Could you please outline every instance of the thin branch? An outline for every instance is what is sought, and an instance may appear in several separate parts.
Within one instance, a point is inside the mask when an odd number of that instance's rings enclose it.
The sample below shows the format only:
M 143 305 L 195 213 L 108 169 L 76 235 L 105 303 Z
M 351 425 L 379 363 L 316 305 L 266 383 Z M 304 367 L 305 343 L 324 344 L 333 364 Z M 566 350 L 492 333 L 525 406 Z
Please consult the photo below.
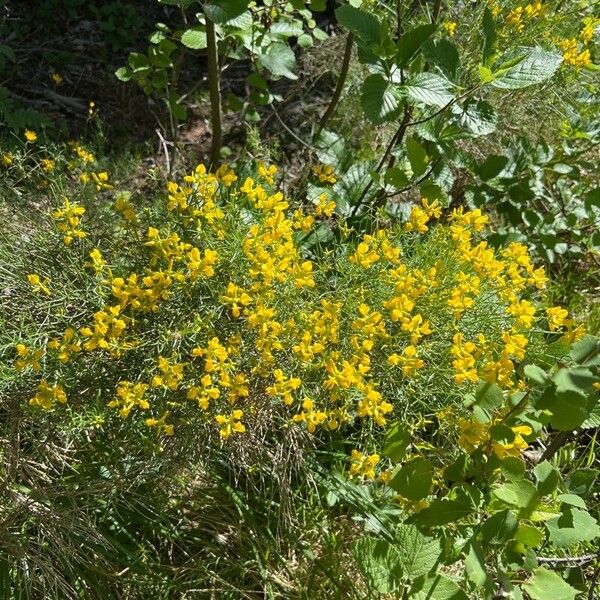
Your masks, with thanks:
M 221 103 L 220 80 L 218 56 L 216 33 L 214 24 L 211 19 L 206 16 L 207 51 L 208 65 L 208 73 L 209 91 L 211 107 L 211 115 L 212 137 L 210 162 L 213 169 L 217 167 L 220 160 L 220 153 L 222 145 L 222 118 Z
M 354 37 L 352 31 L 347 35 L 342 65 L 335 90 L 327 109 L 321 118 L 317 132 L 317 136 L 327 123 L 337 107 L 346 81 L 353 49 Z

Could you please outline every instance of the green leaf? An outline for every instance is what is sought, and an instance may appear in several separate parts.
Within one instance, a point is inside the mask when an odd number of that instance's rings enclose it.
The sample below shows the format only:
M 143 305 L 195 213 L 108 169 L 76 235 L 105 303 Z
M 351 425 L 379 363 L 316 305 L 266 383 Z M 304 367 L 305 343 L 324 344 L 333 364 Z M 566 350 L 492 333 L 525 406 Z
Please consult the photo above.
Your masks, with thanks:
M 557 371 L 551 379 L 555 384 L 558 392 L 567 391 L 573 391 L 585 395 L 592 393 L 594 391 L 593 384 L 597 381 L 597 377 L 589 369 L 582 367 L 574 367 L 570 368 L 562 368 Z
M 475 405 L 482 409 L 488 416 L 496 409 L 504 404 L 504 394 L 498 385 L 493 383 L 482 383 L 477 388 L 475 396 Z
M 266 53 L 260 56 L 259 59 L 262 65 L 269 70 L 274 78 L 286 77 L 287 79 L 294 80 L 298 78 L 293 69 L 296 63 L 294 53 L 287 43 L 277 42 L 270 45 Z
M 585 421 L 581 424 L 581 428 L 586 429 L 596 428 L 600 428 L 600 402 L 597 401 L 596 404 L 591 411 Z
M 398 89 L 394 86 L 390 84 L 379 74 L 373 74 L 366 78 L 362 86 L 361 99 L 361 103 L 366 116 L 375 124 L 380 124 L 386 121 L 392 120 L 399 114 L 401 107 L 401 95 Z
M 404 425 L 400 422 L 396 422 L 389 430 L 386 436 L 385 443 L 382 452 L 383 455 L 388 457 L 394 462 L 400 462 L 404 456 L 407 448 L 411 440 L 411 436 L 409 428 Z
M 405 87 L 410 98 L 415 101 L 430 106 L 444 107 L 450 103 L 454 98 L 454 94 L 449 89 L 449 82 L 441 76 L 426 72 L 422 72 L 414 76 Z
M 421 582 L 410 590 L 409 598 L 412 600 L 469 600 L 464 591 L 450 578 L 440 574 L 436 575 L 428 578 Z
M 389 542 L 369 537 L 359 539 L 354 545 L 353 550 L 354 558 L 370 589 L 383 593 L 390 593 L 396 590 L 400 584 L 400 580 L 402 573 L 397 551 Z
M 187 47 L 193 49 L 203 49 L 207 47 L 207 38 L 206 33 L 203 27 L 199 26 L 187 30 L 182 34 L 181 39 L 182 44 Z
M 500 464 L 501 469 L 503 474 L 507 480 L 512 481 L 523 478 L 525 471 L 525 463 L 521 458 L 510 456 L 503 459 Z
M 417 501 L 427 496 L 431 488 L 433 475 L 433 466 L 431 462 L 424 458 L 415 458 L 401 467 L 389 482 L 389 486 L 407 499 Z
M 414 176 L 418 177 L 426 172 L 429 162 L 429 158 L 423 146 L 415 139 L 411 137 L 405 141 L 406 151 Z
M 600 364 L 600 340 L 594 336 L 587 335 L 571 346 L 570 355 L 573 361 L 584 366 L 594 366 Z
M 397 540 L 396 549 L 398 553 L 399 562 L 403 573 L 413 579 L 422 575 L 429 573 L 436 565 L 441 556 L 441 547 L 439 539 L 424 536 L 414 525 L 399 525 L 397 532 Z
M 535 569 L 532 576 L 527 582 L 523 584 L 523 587 L 532 600 L 574 600 L 579 593 L 579 591 L 571 586 L 561 578 L 558 574 L 543 567 Z
M 586 499 L 594 490 L 594 485 L 600 471 L 596 469 L 586 468 L 578 469 L 571 473 L 567 483 L 567 487 L 569 492 L 580 496 Z
M 459 119 L 460 125 L 466 129 L 474 136 L 479 136 L 488 135 L 492 133 L 496 130 L 497 122 L 495 110 L 491 104 L 484 100 L 480 99 L 471 98 L 464 102 L 462 109 L 458 107 L 454 111 Z
M 502 67 L 495 73 L 495 78 L 491 85 L 498 88 L 505 89 L 518 89 L 543 82 L 552 77 L 559 67 L 562 61 L 562 55 L 557 53 L 549 52 L 536 48 L 532 48 L 526 56 L 519 63 L 504 70 Z
M 588 510 L 584 500 L 579 496 L 575 494 L 561 494 L 556 497 L 561 502 L 584 510 Z
M 422 51 L 425 58 L 429 63 L 438 67 L 448 79 L 455 80 L 460 62 L 459 54 L 456 47 L 453 43 L 446 39 L 442 39 L 436 42 L 430 39 L 423 46 Z
M 567 547 L 580 542 L 591 541 L 600 535 L 600 528 L 594 518 L 586 511 L 565 505 L 561 515 L 547 521 L 546 526 L 548 530 L 548 538 L 551 543 L 559 547 Z
M 536 365 L 529 364 L 524 367 L 524 375 L 531 381 L 540 385 L 545 385 L 548 380 L 548 376 L 546 372 L 541 368 Z
M 495 25 L 493 16 L 489 8 L 486 5 L 484 12 L 482 22 L 483 35 L 482 52 L 482 61 L 483 65 L 487 65 L 489 60 L 493 55 L 495 42 L 497 37 Z
M 131 69 L 128 67 L 121 67 L 115 71 L 115 76 L 121 81 L 126 82 L 131 80 L 132 74 Z
M 481 529 L 481 536 L 483 540 L 492 545 L 501 545 L 512 538 L 514 534 L 517 530 L 518 524 L 516 517 L 510 510 L 504 510 L 493 515 L 484 522 Z
M 485 560 L 483 551 L 479 542 L 475 540 L 471 540 L 467 545 L 464 551 L 465 553 L 465 558 L 464 563 L 466 572 L 469 579 L 476 587 L 487 587 L 491 584 L 491 579 L 485 567 Z
M 423 45 L 436 29 L 436 24 L 429 24 L 419 26 L 404 33 L 401 37 L 397 44 L 396 61 L 398 68 L 405 68 L 413 58 L 419 51 Z
M 521 524 L 515 534 L 514 539 L 527 548 L 534 548 L 540 544 L 544 538 L 544 532 L 541 530 L 531 525 Z
M 473 507 L 468 504 L 464 501 L 460 501 L 447 499 L 437 499 L 432 501 L 428 507 L 418 512 L 411 518 L 411 522 L 427 527 L 431 527 L 444 525 L 448 523 L 458 521 L 473 513 Z
M 338 23 L 353 33 L 360 39 L 368 44 L 376 43 L 379 39 L 381 27 L 379 22 L 376 17 L 364 11 L 349 5 L 345 4 L 336 9 L 335 13 Z
M 536 487 L 540 496 L 551 494 L 556 488 L 559 482 L 560 478 L 558 470 L 546 460 L 544 460 L 537 465 L 533 470 L 537 483 Z
M 494 489 L 493 493 L 498 499 L 507 504 L 521 508 L 532 508 L 536 503 L 538 499 L 537 491 L 534 485 L 525 479 L 520 481 L 508 482 Z
M 586 397 L 577 392 L 569 390 L 557 391 L 555 395 L 555 401 L 551 407 L 552 415 L 550 422 L 553 428 L 562 431 L 571 431 L 583 424 L 589 414 Z
M 217 24 L 223 24 L 239 16 L 248 9 L 249 1 L 247 0 L 211 0 L 204 4 L 204 11 L 207 17 Z
M 477 166 L 476 171 L 479 176 L 484 182 L 494 178 L 502 172 L 508 163 L 509 161 L 508 157 L 496 155 L 489 155 L 484 162 Z

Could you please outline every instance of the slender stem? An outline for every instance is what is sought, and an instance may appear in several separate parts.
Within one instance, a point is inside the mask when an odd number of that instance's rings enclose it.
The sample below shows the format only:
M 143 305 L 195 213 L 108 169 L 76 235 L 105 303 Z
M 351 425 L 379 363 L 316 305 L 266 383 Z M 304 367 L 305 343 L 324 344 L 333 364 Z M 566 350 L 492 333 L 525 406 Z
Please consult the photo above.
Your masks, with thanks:
M 211 150 L 210 163 L 213 169 L 217 166 L 220 160 L 220 153 L 222 145 L 222 116 L 219 66 L 216 34 L 214 23 L 206 16 L 207 51 L 208 53 L 208 79 L 211 108 L 212 141 Z
M 353 33 L 351 32 L 347 35 L 342 65 L 335 90 L 328 106 L 320 121 L 317 133 L 317 136 L 325 126 L 334 112 L 339 102 L 347 77 L 351 58 L 354 39 Z

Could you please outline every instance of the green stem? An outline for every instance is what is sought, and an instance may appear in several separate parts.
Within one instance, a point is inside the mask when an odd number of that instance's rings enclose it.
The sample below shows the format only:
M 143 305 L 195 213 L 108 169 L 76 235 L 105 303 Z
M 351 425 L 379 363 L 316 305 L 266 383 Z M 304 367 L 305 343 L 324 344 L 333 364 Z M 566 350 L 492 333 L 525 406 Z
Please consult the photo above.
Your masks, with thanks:
M 220 153 L 222 145 L 222 116 L 219 66 L 216 33 L 214 24 L 206 15 L 207 53 L 208 51 L 208 78 L 211 109 L 212 140 L 211 149 L 210 164 L 213 169 L 218 166 L 220 159 Z
M 317 136 L 325 126 L 334 112 L 339 102 L 347 77 L 351 58 L 354 39 L 353 33 L 349 32 L 346 40 L 343 61 L 336 87 L 328 107 L 326 111 L 323 115 L 320 121 L 317 133 Z

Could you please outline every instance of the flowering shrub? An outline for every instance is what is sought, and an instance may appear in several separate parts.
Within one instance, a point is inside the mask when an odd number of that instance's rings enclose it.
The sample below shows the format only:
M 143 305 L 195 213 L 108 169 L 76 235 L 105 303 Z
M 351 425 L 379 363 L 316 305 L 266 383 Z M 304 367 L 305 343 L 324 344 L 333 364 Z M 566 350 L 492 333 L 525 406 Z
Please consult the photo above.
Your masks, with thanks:
M 547 281 L 543 268 L 534 267 L 523 244 L 513 243 L 497 253 L 482 239 L 489 219 L 479 211 L 454 210 L 443 219 L 440 204 L 423 200 L 404 225 L 360 235 L 340 225 L 337 230 L 342 242 L 337 250 L 309 251 L 302 245 L 319 220 L 336 227 L 332 204 L 324 194 L 311 212 L 293 206 L 275 186 L 276 168 L 259 165 L 257 178 L 239 179 L 227 166 L 210 175 L 202 165 L 180 183 L 170 182 L 164 206 L 141 212 L 120 193 L 111 207 L 113 227 L 103 239 L 94 236 L 83 205 L 67 199 L 51 212 L 45 236 L 54 240 L 48 248 L 77 265 L 77 286 L 87 291 L 84 310 L 73 316 L 66 306 L 53 316 L 51 328 L 39 328 L 35 341 L 18 341 L 15 367 L 21 372 L 44 377 L 29 403 L 51 409 L 64 401 L 75 411 L 97 397 L 106 407 L 106 418 L 134 419 L 169 436 L 196 420 L 218 429 L 223 438 L 244 433 L 264 410 L 274 410 L 282 423 L 292 421 L 312 432 L 337 430 L 358 419 L 365 429 L 378 428 L 416 404 L 436 410 L 452 404 L 482 381 L 511 393 L 523 388 L 517 365 L 551 354 L 543 331 L 573 341 L 582 333 L 561 307 L 544 308 L 542 291 Z M 62 304 L 61 289 L 74 274 L 49 264 L 46 256 L 27 277 L 33 295 Z M 99 389 L 83 388 L 77 374 L 106 370 L 120 373 L 117 381 L 100 383 Z

